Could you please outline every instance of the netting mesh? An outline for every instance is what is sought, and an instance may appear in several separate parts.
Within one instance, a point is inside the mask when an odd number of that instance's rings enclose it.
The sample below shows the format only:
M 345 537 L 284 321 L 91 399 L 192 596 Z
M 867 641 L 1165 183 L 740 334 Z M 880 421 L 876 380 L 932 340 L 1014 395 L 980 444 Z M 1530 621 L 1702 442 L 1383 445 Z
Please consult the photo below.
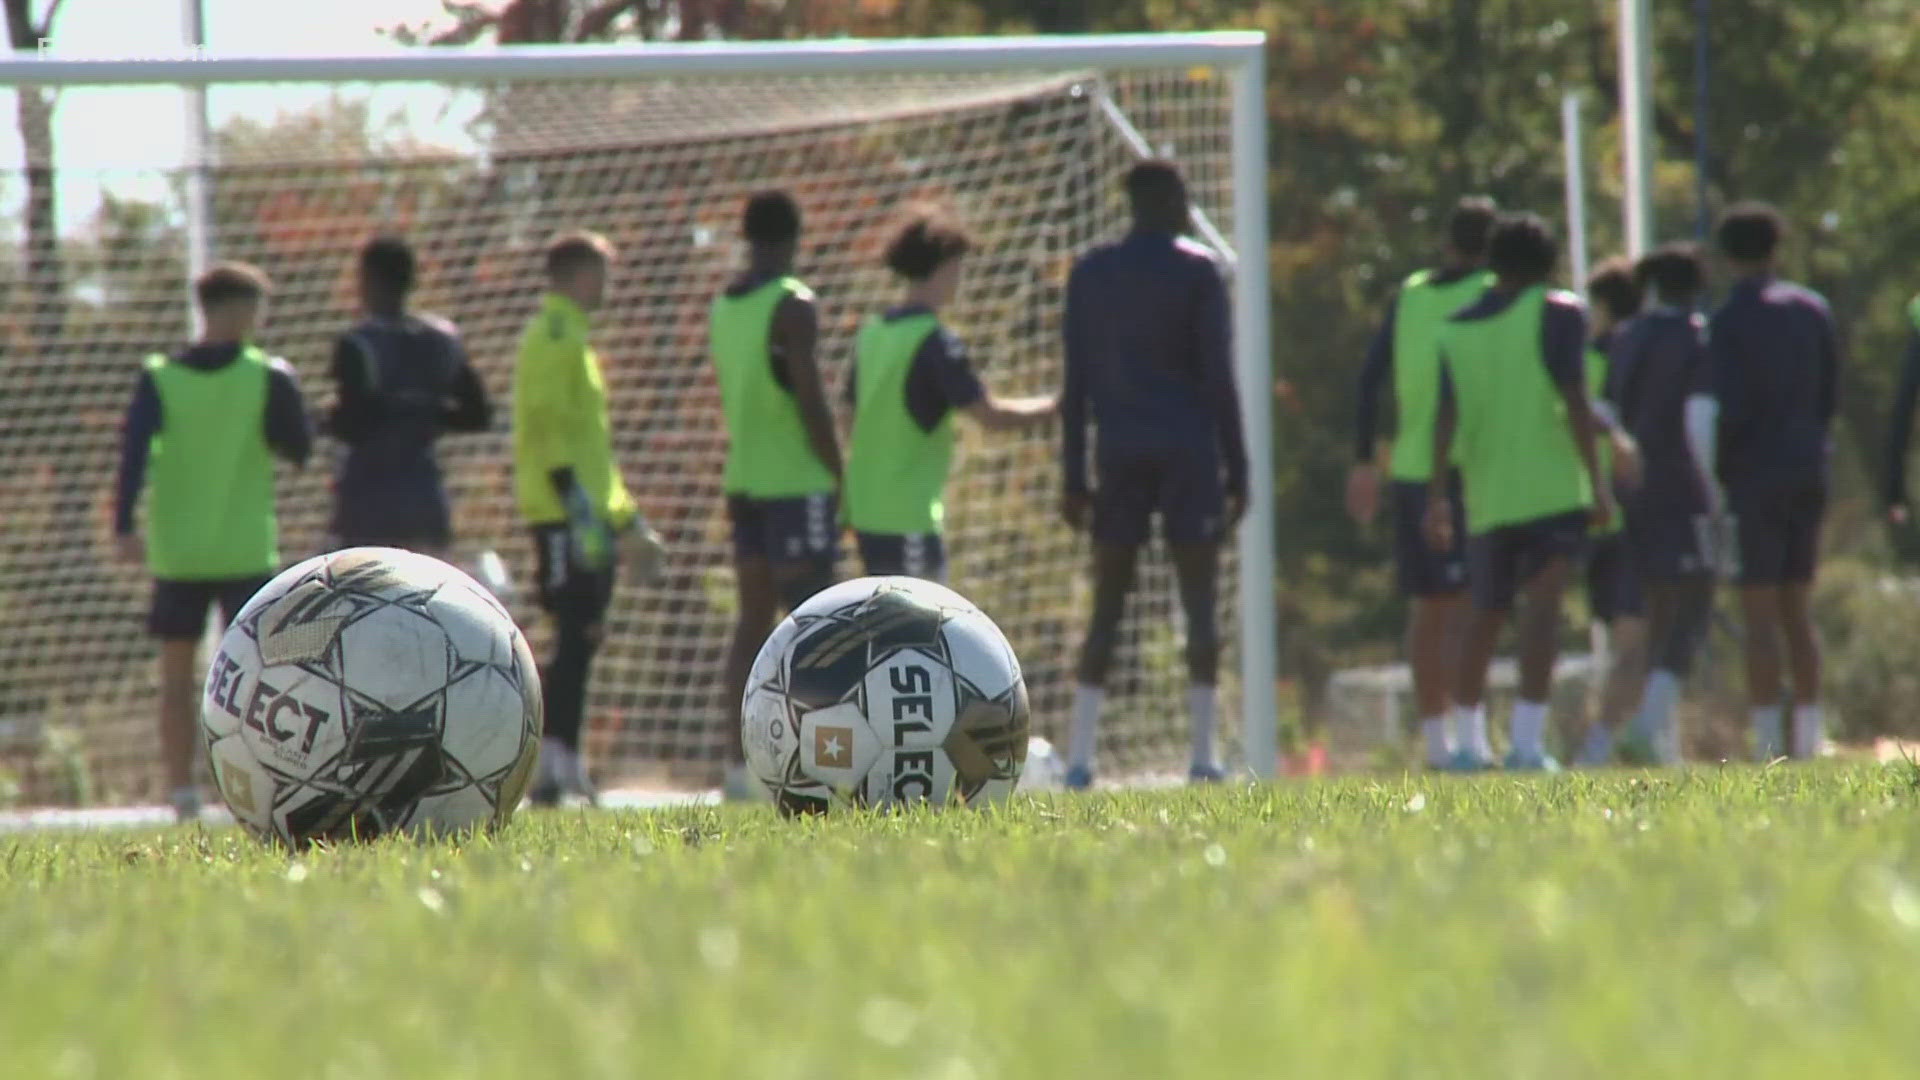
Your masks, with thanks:
M 388 124 L 369 101 L 393 89 L 342 83 L 304 109 L 222 122 L 210 176 L 214 257 L 254 261 L 277 283 L 262 344 L 295 364 L 316 414 L 332 398 L 325 371 L 333 337 L 352 316 L 352 253 L 376 229 L 404 229 L 425 263 L 415 306 L 456 320 L 498 406 L 496 431 L 442 441 L 462 561 L 496 548 L 522 583 L 531 580 L 531 544 L 514 512 L 506 419 L 514 344 L 539 292 L 539 248 L 559 228 L 595 227 L 621 247 L 622 261 L 594 330 L 614 406 L 617 453 L 630 487 L 675 554 L 665 587 L 621 586 L 591 689 L 587 741 L 603 783 L 706 783 L 722 746 L 718 681 L 733 606 L 719 467 L 725 444 L 703 325 L 710 298 L 744 257 L 734 238 L 742 198 L 763 186 L 787 186 L 808 215 L 799 271 L 821 295 L 823 363 L 836 403 L 857 322 L 897 296 L 877 257 L 892 212 L 909 200 L 939 201 L 964 218 L 981 242 L 948 320 L 969 343 L 987 384 L 1004 394 L 1052 392 L 1059 384 L 1058 316 L 1072 257 L 1126 227 L 1117 179 L 1135 155 L 1095 100 L 1108 94 L 1153 146 L 1184 164 L 1198 205 L 1231 235 L 1226 80 L 1183 69 L 954 77 L 706 79 L 431 88 L 445 107 Z M 113 564 L 110 520 L 118 425 L 144 352 L 176 346 L 185 328 L 184 176 L 175 168 L 98 169 L 83 178 L 118 196 L 65 240 L 59 335 L 46 336 L 48 293 L 14 284 L 0 363 L 0 723 L 0 769 L 24 781 L 29 800 L 107 802 L 151 798 L 157 791 L 153 648 L 140 629 L 149 589 L 143 570 Z M 1057 522 L 1057 431 L 989 436 L 964 424 L 948 520 L 952 583 L 1000 621 L 1025 664 L 1039 733 L 1063 737 L 1075 653 L 1089 604 L 1085 542 Z M 1183 646 L 1174 588 L 1162 551 L 1148 551 L 1122 640 L 1101 748 L 1108 771 L 1144 771 L 1184 763 Z M 315 464 L 281 476 L 283 555 L 290 562 L 322 550 L 333 445 L 324 439 Z M 1237 741 L 1236 657 L 1231 645 L 1222 668 L 1227 739 Z M 509 600 L 543 653 L 547 630 L 525 590 Z M 1218 617 L 1232 642 L 1237 586 L 1230 553 Z M 259 90 L 213 86 L 216 116 Z M 13 176 L 0 197 L 24 198 L 25 178 Z

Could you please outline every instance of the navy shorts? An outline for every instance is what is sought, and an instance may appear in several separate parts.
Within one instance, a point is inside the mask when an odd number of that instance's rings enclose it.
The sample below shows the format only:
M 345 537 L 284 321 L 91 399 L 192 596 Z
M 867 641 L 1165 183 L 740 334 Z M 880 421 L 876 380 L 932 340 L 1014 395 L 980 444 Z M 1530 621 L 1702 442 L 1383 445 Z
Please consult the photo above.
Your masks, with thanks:
M 1466 526 L 1460 479 L 1456 471 L 1451 477 L 1448 489 L 1453 521 L 1453 543 L 1444 550 L 1436 549 L 1427 541 L 1423 529 L 1429 485 L 1424 482 L 1399 480 L 1392 481 L 1390 491 L 1397 587 L 1402 596 L 1431 597 L 1459 594 L 1467 588 Z
M 1628 544 L 1641 577 L 1648 579 L 1668 579 L 1712 575 L 1714 566 L 1705 512 L 1684 507 L 1669 509 L 1629 510 L 1626 517 Z
M 840 528 L 836 496 L 826 492 L 794 497 L 757 498 L 731 493 L 726 500 L 736 559 L 760 558 L 775 563 L 805 563 L 830 566 L 838 559 Z
M 888 534 L 857 532 L 856 539 L 865 573 L 869 576 L 908 576 L 945 584 L 947 567 L 943 538 L 937 533 L 911 534 Z
M 1619 618 L 1644 615 L 1644 602 L 1637 565 L 1633 555 L 1631 538 L 1622 531 L 1593 539 L 1587 556 L 1586 579 L 1588 606 L 1592 620 L 1608 624 Z
M 1729 505 L 1735 519 L 1740 564 L 1737 579 L 1740 584 L 1762 586 L 1812 582 L 1817 564 L 1819 532 L 1828 499 L 1824 484 L 1797 483 L 1730 492 Z
M 1093 537 L 1096 543 L 1113 546 L 1140 546 L 1149 539 L 1153 516 L 1159 514 L 1163 538 L 1174 545 L 1219 542 L 1225 535 L 1224 486 L 1217 459 L 1209 455 L 1164 453 L 1117 457 L 1099 460 L 1093 510 Z
M 165 639 L 197 640 L 205 631 L 209 607 L 218 603 L 224 621 L 230 625 L 234 617 L 252 596 L 271 579 L 271 575 L 263 576 L 201 581 L 155 580 L 146 628 L 152 635 Z
M 1509 611 L 1521 587 L 1556 558 L 1578 558 L 1586 547 L 1589 513 L 1583 509 L 1500 527 L 1469 538 L 1467 549 L 1470 587 L 1475 607 L 1483 611 Z
M 538 594 L 541 607 L 558 621 L 578 626 L 591 626 L 600 622 L 611 604 L 619 561 L 617 551 L 604 569 L 595 570 L 576 559 L 568 527 L 563 525 L 540 525 L 533 528 L 535 546 Z

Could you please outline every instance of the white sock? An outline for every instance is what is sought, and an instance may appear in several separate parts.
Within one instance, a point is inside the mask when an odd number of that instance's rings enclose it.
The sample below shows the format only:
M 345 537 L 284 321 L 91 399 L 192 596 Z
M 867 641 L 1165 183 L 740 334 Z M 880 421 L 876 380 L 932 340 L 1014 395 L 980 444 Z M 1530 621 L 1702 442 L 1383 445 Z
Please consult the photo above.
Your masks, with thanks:
M 1191 730 L 1191 764 L 1196 769 L 1217 769 L 1214 746 L 1217 709 L 1217 687 L 1209 685 L 1191 684 L 1187 692 L 1187 701 Z
M 1099 721 L 1104 699 L 1104 689 L 1080 684 L 1075 689 L 1069 737 L 1068 768 L 1092 769 Z
M 1783 738 L 1783 707 L 1776 705 L 1752 708 L 1751 713 L 1751 724 L 1753 731 L 1755 757 L 1761 761 L 1769 761 L 1782 755 L 1784 751 Z
M 1673 726 L 1673 713 L 1678 700 L 1681 684 L 1677 674 L 1666 670 L 1655 670 L 1647 676 L 1639 709 L 1631 721 L 1631 729 L 1637 737 L 1654 746 L 1660 745 Z
M 1427 764 L 1431 767 L 1441 767 L 1446 765 L 1454 752 L 1454 745 L 1446 715 L 1441 715 L 1420 720 L 1420 726 L 1425 742 Z
M 1489 737 L 1486 707 L 1484 701 L 1474 706 L 1455 706 L 1452 710 L 1455 746 L 1461 751 L 1482 759 L 1489 759 L 1493 756 Z
M 1792 756 L 1798 759 L 1809 759 L 1818 755 L 1823 739 L 1823 717 L 1819 704 L 1797 704 L 1793 710 L 1792 733 Z
M 1520 756 L 1532 758 L 1545 756 L 1545 732 L 1549 705 L 1544 702 L 1523 701 L 1515 701 L 1510 719 L 1510 726 L 1513 751 Z
M 541 743 L 539 767 L 542 775 L 556 782 L 571 775 L 574 768 L 574 752 L 556 738 L 549 736 L 543 738 Z

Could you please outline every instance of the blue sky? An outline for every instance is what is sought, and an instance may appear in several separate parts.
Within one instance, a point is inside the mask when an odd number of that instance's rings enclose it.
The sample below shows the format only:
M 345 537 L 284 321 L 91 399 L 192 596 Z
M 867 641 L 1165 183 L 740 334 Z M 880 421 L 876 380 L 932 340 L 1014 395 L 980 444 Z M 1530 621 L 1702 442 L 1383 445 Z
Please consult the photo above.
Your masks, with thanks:
M 62 170 L 60 217 L 68 230 L 89 219 L 104 189 L 152 197 L 164 184 L 152 169 L 177 166 L 185 155 L 185 98 L 180 92 L 157 87 L 72 88 L 61 93 L 55 112 L 56 163 Z M 396 48 L 377 31 L 399 22 L 444 21 L 438 0 L 204 0 L 208 52 L 223 55 L 357 54 Z M 175 0 L 65 0 L 59 11 L 47 51 L 55 55 L 128 58 L 176 53 L 183 45 L 183 5 Z M 213 124 L 239 113 L 268 119 L 278 112 L 299 110 L 326 98 L 325 87 L 255 85 L 219 89 L 208 96 Z M 387 87 L 374 95 L 380 112 L 405 109 L 425 137 L 455 145 L 463 142 L 458 124 L 434 124 L 430 118 L 446 98 L 429 87 Z M 0 172 L 10 180 L 0 192 L 0 208 L 17 199 L 21 148 L 13 120 L 12 93 L 0 89 Z

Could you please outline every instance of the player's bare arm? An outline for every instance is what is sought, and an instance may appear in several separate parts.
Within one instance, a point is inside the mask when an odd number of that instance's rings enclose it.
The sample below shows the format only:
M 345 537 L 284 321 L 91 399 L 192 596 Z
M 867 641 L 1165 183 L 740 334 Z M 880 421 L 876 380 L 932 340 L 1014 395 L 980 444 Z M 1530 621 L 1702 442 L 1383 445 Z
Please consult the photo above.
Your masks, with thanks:
M 1429 544 L 1437 550 L 1447 550 L 1453 543 L 1453 518 L 1448 495 L 1446 470 L 1435 468 L 1428 484 L 1422 530 Z M 1449 462 L 1457 421 L 1457 407 L 1449 386 L 1443 385 L 1433 429 L 1433 462 Z
M 965 410 L 968 416 L 982 427 L 990 431 L 1013 430 L 1040 425 L 1055 415 L 1058 409 L 1058 401 L 1056 397 L 1042 396 L 1002 398 L 990 393 Z
M 782 302 L 774 317 L 771 336 L 776 353 L 787 376 L 808 437 L 809 446 L 819 461 L 838 478 L 843 472 L 842 458 L 827 395 L 817 361 L 818 313 L 813 301 L 789 295 Z
M 1593 490 L 1592 525 L 1596 528 L 1611 524 L 1616 512 L 1615 501 L 1600 466 L 1596 443 L 1600 427 L 1585 388 L 1576 381 L 1571 385 L 1564 381 L 1556 385 L 1565 406 L 1565 413 L 1569 429 Z

